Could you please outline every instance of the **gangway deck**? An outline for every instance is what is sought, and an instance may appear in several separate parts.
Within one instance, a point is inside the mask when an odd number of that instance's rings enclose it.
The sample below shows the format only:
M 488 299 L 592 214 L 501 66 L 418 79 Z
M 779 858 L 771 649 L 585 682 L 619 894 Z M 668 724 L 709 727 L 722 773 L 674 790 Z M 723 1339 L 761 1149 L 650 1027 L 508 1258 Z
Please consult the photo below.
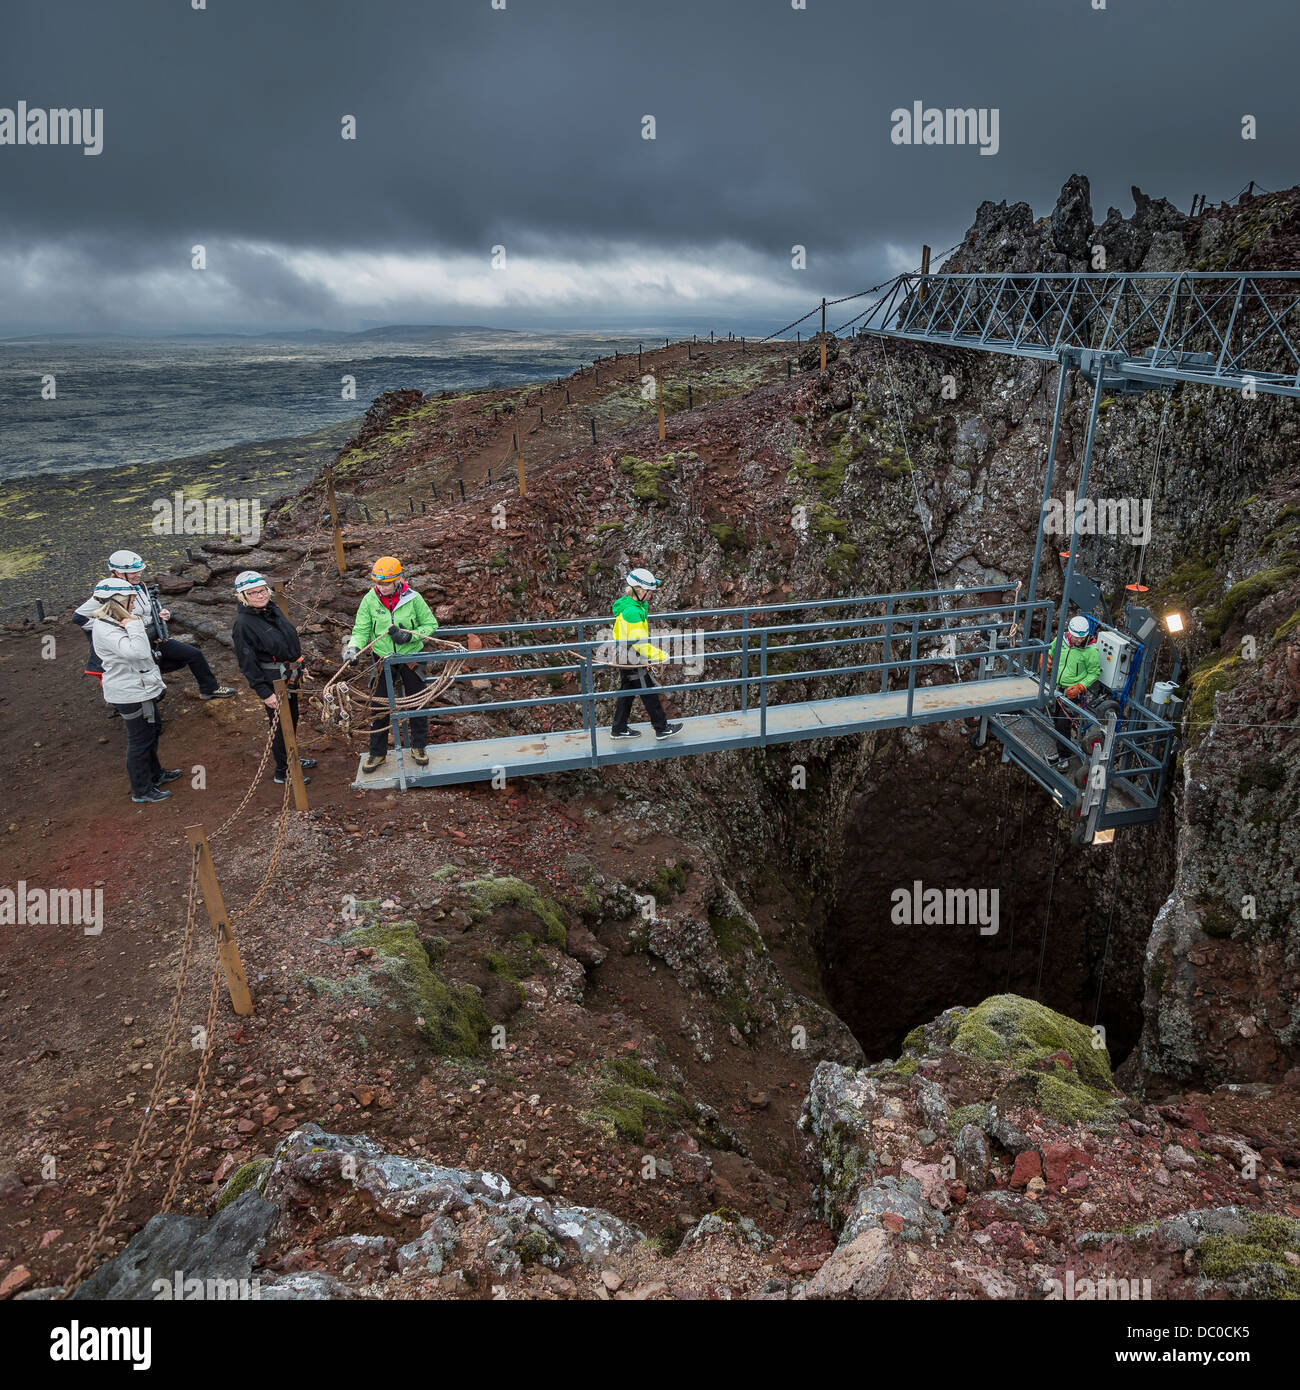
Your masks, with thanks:
M 840 736 L 900 727 L 937 718 L 956 719 L 1022 709 L 1038 700 L 1039 680 L 1031 676 L 1009 676 L 916 688 L 909 715 L 907 690 L 781 704 L 758 708 L 683 718 L 683 731 L 671 739 L 658 742 L 649 723 L 631 723 L 642 734 L 638 740 L 613 740 L 607 727 L 596 729 L 594 762 L 588 729 L 429 745 L 429 767 L 418 769 L 405 753 L 398 753 L 405 765 L 399 770 L 394 759 L 370 775 L 359 771 L 354 786 L 365 791 L 399 788 L 402 771 L 408 785 L 443 785 L 490 779 L 499 774 L 507 778 L 639 760 L 761 747 L 766 744 Z

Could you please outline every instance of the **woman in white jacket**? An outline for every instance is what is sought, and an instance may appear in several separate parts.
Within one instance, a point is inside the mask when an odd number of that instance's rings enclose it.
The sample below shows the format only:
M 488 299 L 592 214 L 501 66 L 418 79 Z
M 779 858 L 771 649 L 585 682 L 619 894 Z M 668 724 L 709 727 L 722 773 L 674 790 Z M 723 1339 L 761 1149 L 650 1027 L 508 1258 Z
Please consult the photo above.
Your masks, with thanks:
M 134 803 L 156 803 L 171 797 L 161 786 L 181 776 L 182 769 L 163 770 L 156 752 L 161 728 L 159 701 L 167 689 L 153 654 L 143 618 L 132 611 L 139 600 L 133 584 L 111 577 L 95 587 L 94 596 L 101 603 L 92 616 L 91 643 L 103 664 L 102 689 L 104 698 L 121 716 L 127 727 L 126 763 Z

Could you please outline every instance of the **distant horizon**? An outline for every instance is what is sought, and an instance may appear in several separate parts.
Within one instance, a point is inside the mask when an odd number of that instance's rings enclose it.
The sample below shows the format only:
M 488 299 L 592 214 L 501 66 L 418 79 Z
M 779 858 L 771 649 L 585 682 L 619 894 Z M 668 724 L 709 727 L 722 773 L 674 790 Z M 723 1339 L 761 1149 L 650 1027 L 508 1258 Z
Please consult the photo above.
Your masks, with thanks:
M 237 340 L 285 340 L 370 338 L 380 334 L 406 332 L 417 334 L 437 333 L 447 336 L 482 333 L 524 336 L 660 337 L 689 332 L 705 338 L 711 330 L 723 338 L 730 332 L 749 337 L 769 336 L 773 331 L 768 324 L 778 324 L 783 310 L 775 309 L 769 313 L 751 310 L 743 321 L 721 315 L 690 315 L 630 324 L 625 318 L 601 322 L 597 316 L 569 315 L 506 325 L 475 323 L 417 323 L 378 321 L 359 328 L 309 327 L 194 327 L 164 330 L 147 328 L 0 330 L 0 344 L 13 344 L 64 341 L 88 342 L 122 340 L 147 342 L 206 339 Z

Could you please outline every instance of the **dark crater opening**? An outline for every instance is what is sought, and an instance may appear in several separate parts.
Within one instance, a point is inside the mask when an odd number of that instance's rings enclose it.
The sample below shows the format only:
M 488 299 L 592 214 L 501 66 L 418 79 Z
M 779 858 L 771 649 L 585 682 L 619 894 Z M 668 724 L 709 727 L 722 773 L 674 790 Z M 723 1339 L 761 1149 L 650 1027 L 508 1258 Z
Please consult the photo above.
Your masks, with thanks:
M 1171 812 L 1152 824 L 1119 830 L 1110 846 L 1076 847 L 1070 843 L 1070 827 L 1046 794 L 1020 770 L 997 763 L 995 753 L 954 753 L 953 740 L 944 738 L 907 756 L 897 740 L 876 759 L 871 778 L 851 809 L 834 905 L 825 922 L 821 945 L 823 976 L 829 1000 L 872 1060 L 898 1056 L 905 1033 L 954 1005 L 973 1005 L 992 994 L 1011 992 L 1038 1000 L 1088 1025 L 1102 1024 L 1113 1065 L 1117 1067 L 1135 1046 L 1141 1030 L 1142 964 L 1152 922 L 1169 891 L 1174 872 Z M 895 922 L 904 909 L 894 895 L 901 889 L 912 903 L 917 882 L 925 889 L 983 890 L 984 915 L 992 917 L 996 889 L 996 932 L 982 935 L 980 922 Z

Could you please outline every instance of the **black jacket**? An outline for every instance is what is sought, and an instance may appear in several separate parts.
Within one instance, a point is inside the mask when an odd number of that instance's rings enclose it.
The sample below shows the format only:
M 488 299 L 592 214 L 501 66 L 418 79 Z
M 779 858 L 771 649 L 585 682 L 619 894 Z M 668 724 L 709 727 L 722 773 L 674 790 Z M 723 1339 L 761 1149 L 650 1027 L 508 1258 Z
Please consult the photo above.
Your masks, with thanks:
M 264 664 L 295 662 L 302 654 L 298 633 L 292 624 L 272 600 L 262 610 L 242 605 L 238 610 L 232 630 L 233 643 L 241 671 L 258 697 L 264 700 L 273 693 L 273 682 L 281 673 L 264 669 Z

